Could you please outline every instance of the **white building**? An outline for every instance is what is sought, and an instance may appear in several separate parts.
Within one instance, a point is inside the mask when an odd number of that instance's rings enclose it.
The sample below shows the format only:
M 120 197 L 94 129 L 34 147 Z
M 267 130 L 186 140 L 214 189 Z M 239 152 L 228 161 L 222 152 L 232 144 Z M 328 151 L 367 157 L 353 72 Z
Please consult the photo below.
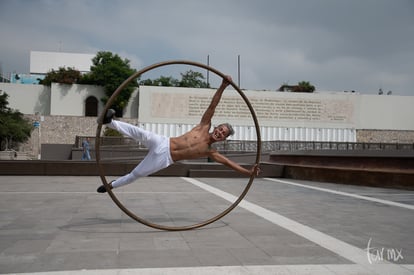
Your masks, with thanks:
M 44 78 L 46 74 L 52 70 L 57 70 L 62 67 L 67 68 L 73 68 L 83 73 L 90 72 L 90 67 L 93 65 L 92 60 L 95 56 L 95 54 L 67 53 L 61 52 L 30 51 L 30 74 L 21 74 L 19 73 L 10 75 L 10 82 L 17 84 L 38 84 L 40 79 Z
M 328 141 L 349 142 L 359 141 L 358 133 L 380 131 L 385 142 L 413 142 L 414 128 L 414 96 L 368 95 L 345 93 L 294 93 L 270 91 L 243 91 L 251 103 L 257 116 L 261 130 L 262 140 Z M 149 130 L 168 136 L 181 135 L 198 123 L 215 90 L 210 89 L 177 88 L 169 87 L 142 86 L 134 92 L 124 112 L 124 118 Z M 22 113 L 53 117 L 91 117 L 95 118 L 104 108 L 100 99 L 104 94 L 103 89 L 97 86 L 52 84 L 51 88 L 41 85 L 25 85 L 1 83 L 0 89 L 8 94 L 10 107 L 21 111 Z M 254 122 L 246 105 L 236 91 L 230 89 L 225 91 L 222 99 L 216 110 L 213 123 L 229 122 L 234 126 L 236 133 L 232 140 L 256 140 Z M 79 133 L 79 135 L 93 135 L 95 129 L 88 129 L 91 131 Z M 405 132 L 405 137 L 395 134 Z M 391 137 L 384 136 L 391 133 Z
M 89 72 L 92 65 L 92 60 L 96 54 L 67 53 L 61 52 L 54 52 L 34 51 L 30 51 L 30 74 L 42 75 L 46 74 L 53 69 L 53 70 L 57 70 L 61 67 L 69 68 L 73 68 L 83 73 Z

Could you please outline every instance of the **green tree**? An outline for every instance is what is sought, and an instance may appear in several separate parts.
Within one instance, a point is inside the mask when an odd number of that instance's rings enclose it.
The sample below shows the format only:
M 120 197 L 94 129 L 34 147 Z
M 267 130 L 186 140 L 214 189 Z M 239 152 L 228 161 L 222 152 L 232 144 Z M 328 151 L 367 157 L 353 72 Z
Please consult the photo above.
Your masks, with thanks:
M 30 137 L 33 127 L 29 121 L 24 118 L 23 114 L 19 112 L 8 107 L 8 94 L 0 92 L 0 150 L 6 150 L 12 148 L 20 142 L 24 142 Z
M 301 92 L 306 92 L 310 93 L 314 92 L 315 88 L 314 86 L 309 83 L 311 82 L 305 81 L 300 81 L 302 82 L 298 82 L 298 91 Z
M 153 80 L 149 79 L 144 80 L 140 81 L 139 85 L 152 86 L 160 86 L 171 87 L 175 87 L 179 86 L 179 80 L 172 77 L 173 76 L 165 77 L 167 76 L 162 76 L 158 78 Z
M 298 92 L 303 92 L 310 93 L 314 92 L 315 88 L 314 86 L 309 83 L 311 82 L 306 81 L 302 81 L 295 85 L 289 85 L 286 83 L 285 83 L 277 90 L 279 91 Z
M 181 80 L 179 80 L 170 76 L 169 77 L 163 76 L 153 80 L 149 79 L 144 80 L 140 82 L 140 85 L 153 86 L 177 87 L 181 87 L 204 88 L 208 88 L 211 86 L 205 82 L 202 73 L 190 70 L 185 73 L 181 73 Z
M 91 73 L 85 74 L 80 83 L 103 86 L 105 91 L 105 96 L 101 99 L 105 105 L 109 99 L 119 86 L 129 77 L 137 71 L 130 67 L 130 61 L 127 59 L 122 59 L 116 53 L 115 55 L 110 52 L 101 51 L 92 59 Z M 116 110 L 116 116 L 122 117 L 124 108 L 126 107 L 133 92 L 134 88 L 138 86 L 137 80 L 130 82 L 119 94 L 111 107 Z
M 57 83 L 69 84 L 73 84 L 78 83 L 78 82 L 81 78 L 82 77 L 80 72 L 79 71 L 72 68 L 59 67 L 58 71 L 53 70 L 53 69 L 46 74 L 45 78 L 39 81 L 39 84 L 50 86 L 52 82 Z
M 154 83 L 154 81 L 150 79 L 146 79 L 141 81 L 140 80 L 139 85 L 150 86 L 155 86 Z
M 157 79 L 154 81 L 154 85 L 158 86 L 175 87 L 179 85 L 179 81 L 171 76 L 170 77 L 162 76 L 161 77 Z
M 204 81 L 204 77 L 202 73 L 190 70 L 185 73 L 181 73 L 182 78 L 180 82 L 179 81 L 179 86 L 182 87 L 202 88 L 208 88 L 210 87 L 209 84 Z

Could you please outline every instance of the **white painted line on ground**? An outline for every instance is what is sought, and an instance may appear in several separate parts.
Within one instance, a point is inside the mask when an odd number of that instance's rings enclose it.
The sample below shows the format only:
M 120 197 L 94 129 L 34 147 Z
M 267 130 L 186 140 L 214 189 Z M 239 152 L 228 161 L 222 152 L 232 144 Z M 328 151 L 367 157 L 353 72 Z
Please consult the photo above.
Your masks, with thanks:
M 248 211 L 249 211 L 262 218 L 315 243 L 324 248 L 329 250 L 346 259 L 352 262 L 360 265 L 369 270 L 373 271 L 378 269 L 377 266 L 381 266 L 380 269 L 395 272 L 395 274 L 407 274 L 408 270 L 398 265 L 385 262 L 375 262 L 374 264 L 370 264 L 368 259 L 372 259 L 373 255 L 364 250 L 354 246 L 316 230 L 308 226 L 302 224 L 250 202 L 244 200 L 238 205 Z M 182 179 L 232 203 L 238 198 L 233 195 L 194 179 L 183 177 Z
M 295 186 L 302 187 L 315 190 L 331 193 L 339 195 L 351 197 L 364 200 L 380 203 L 388 205 L 395 206 L 412 210 L 414 210 L 414 205 L 405 204 L 387 200 L 380 199 L 372 197 L 364 196 L 345 192 L 333 190 L 325 188 L 318 187 L 307 185 L 296 183 L 290 181 L 271 178 L 264 178 L 265 180 L 272 181 L 280 183 L 287 184 Z

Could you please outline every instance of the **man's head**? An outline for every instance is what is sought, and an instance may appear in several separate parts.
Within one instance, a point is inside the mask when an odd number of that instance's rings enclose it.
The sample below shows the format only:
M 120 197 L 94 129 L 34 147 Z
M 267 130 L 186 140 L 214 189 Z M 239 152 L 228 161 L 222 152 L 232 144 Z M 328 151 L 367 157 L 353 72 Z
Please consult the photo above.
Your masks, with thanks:
M 214 140 L 214 142 L 223 141 L 229 136 L 234 134 L 234 130 L 232 126 L 228 123 L 224 123 L 219 125 L 214 128 L 212 134 L 211 132 L 211 136 Z

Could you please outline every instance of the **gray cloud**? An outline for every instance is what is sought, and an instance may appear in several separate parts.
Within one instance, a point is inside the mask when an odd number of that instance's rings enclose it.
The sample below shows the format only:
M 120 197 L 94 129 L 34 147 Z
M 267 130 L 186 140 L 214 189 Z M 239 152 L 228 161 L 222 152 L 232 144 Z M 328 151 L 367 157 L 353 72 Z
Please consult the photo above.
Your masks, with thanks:
M 341 1 L 337 0 L 281 1 L 261 0 L 257 1 L 239 0 L 217 1 L 186 0 L 168 1 L 164 0 L 146 1 L 80 1 L 30 1 L 17 0 L 0 2 L 0 21 L 1 27 L 0 61 L 4 72 L 29 72 L 29 50 L 57 51 L 91 53 L 101 50 L 111 51 L 131 60 L 131 64 L 138 69 L 156 62 L 172 59 L 188 59 L 204 63 L 210 54 L 210 65 L 237 78 L 237 56 L 241 55 L 241 87 L 249 89 L 275 89 L 285 82 L 293 84 L 303 80 L 309 81 L 319 89 L 333 91 L 354 90 L 364 93 L 377 93 L 378 89 L 391 90 L 398 95 L 413 95 L 414 73 L 414 2 L 407 0 L 388 1 L 384 0 L 357 0 Z

